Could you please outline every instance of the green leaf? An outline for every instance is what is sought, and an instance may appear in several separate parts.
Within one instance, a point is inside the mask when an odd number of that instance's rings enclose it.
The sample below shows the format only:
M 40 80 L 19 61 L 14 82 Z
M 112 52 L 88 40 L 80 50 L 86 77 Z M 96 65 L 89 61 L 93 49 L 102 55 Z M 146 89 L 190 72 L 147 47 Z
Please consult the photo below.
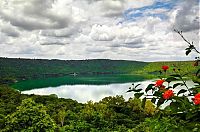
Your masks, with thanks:
M 189 49 L 185 51 L 187 52 L 185 54 L 187 55 L 192 51 Z
M 166 88 L 167 90 L 173 87 L 171 86 L 170 86 Z
M 182 95 L 182 99 L 184 103 L 184 104 L 187 108 L 188 109 L 192 108 L 191 107 L 191 103 L 188 98 L 189 97 L 183 96 Z
M 155 92 L 153 95 L 155 96 L 162 97 L 162 92 L 156 91 Z
M 197 77 L 200 71 L 200 69 L 198 69 L 197 73 L 196 71 L 196 75 Z
M 200 88 L 196 88 L 196 91 L 199 92 L 200 92 Z
M 157 103 L 157 107 L 158 107 L 163 104 L 165 100 L 162 98 L 160 98 Z
M 146 98 L 146 97 L 142 99 L 142 108 L 145 108 Z
M 193 50 L 191 49 L 194 49 L 194 45 L 190 45 L 189 48 L 189 49 Z
M 190 73 L 186 73 L 181 76 L 183 77 L 189 74 Z
M 182 89 L 177 93 L 177 96 L 182 93 L 184 93 L 188 90 Z
M 193 113 L 188 112 L 186 115 L 186 120 L 188 120 L 195 117 L 198 117 L 198 113 L 197 112 Z
M 149 84 L 145 90 L 146 94 L 149 90 L 153 89 L 154 84 Z
M 157 99 L 153 97 L 151 100 L 151 102 L 155 104 L 156 100 Z
M 182 77 L 178 74 L 174 74 L 169 76 L 176 77 L 180 78 Z
M 185 84 L 181 83 L 177 83 L 173 85 L 173 88 L 176 88 L 178 86 L 183 86 Z
M 135 98 L 139 98 L 145 93 L 136 93 L 134 94 Z
M 181 99 L 181 97 L 175 96 L 171 97 L 176 100 L 176 101 Z
M 178 111 L 180 104 L 181 103 L 175 102 L 171 102 L 170 105 L 171 110 L 175 112 L 179 112 Z
M 192 79 L 194 80 L 191 80 L 195 83 L 198 83 L 196 84 L 200 85 L 200 81 Z
M 165 81 L 168 82 L 175 81 L 178 80 L 174 77 L 168 77 Z
M 142 89 L 138 89 L 132 88 L 133 89 L 128 88 L 130 89 L 126 92 L 138 92 L 142 91 Z
M 133 92 L 132 88 L 131 90 L 126 91 L 128 92 Z
M 142 84 L 138 84 L 134 87 L 136 88 Z

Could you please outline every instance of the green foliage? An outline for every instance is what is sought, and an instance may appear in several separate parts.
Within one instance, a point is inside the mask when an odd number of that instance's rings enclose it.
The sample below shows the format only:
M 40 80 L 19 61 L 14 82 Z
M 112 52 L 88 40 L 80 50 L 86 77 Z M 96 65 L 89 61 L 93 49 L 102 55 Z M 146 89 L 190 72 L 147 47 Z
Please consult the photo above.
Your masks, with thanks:
M 163 65 L 166 65 L 170 67 L 166 74 L 169 75 L 174 73 L 174 69 L 178 71 L 183 75 L 184 74 L 191 73 L 190 75 L 195 73 L 195 72 L 197 69 L 198 68 L 193 66 L 194 62 L 192 61 L 171 61 L 169 62 L 152 62 L 147 64 L 149 65 L 147 65 L 140 71 L 137 72 L 140 74 L 145 74 L 151 78 L 158 78 L 156 77 L 160 75 L 160 70 Z
M 13 129 L 20 131 L 26 131 L 30 130 L 41 131 L 41 128 L 51 131 L 51 129 L 62 132 L 66 131 L 85 132 L 91 131 L 98 132 L 111 131 L 126 132 L 126 131 L 147 130 L 151 131 L 160 129 L 166 127 L 171 129 L 167 130 L 176 130 L 177 126 L 179 131 L 179 126 L 185 126 L 184 130 L 188 129 L 191 130 L 199 130 L 199 118 L 198 107 L 194 109 L 196 109 L 196 114 L 192 109 L 190 115 L 184 116 L 185 113 L 181 114 L 176 114 L 172 115 L 173 119 L 170 118 L 171 108 L 166 108 L 164 116 L 164 120 L 159 114 L 160 109 L 156 109 L 154 105 L 147 99 L 145 102 L 137 98 L 131 99 L 127 101 L 121 96 L 110 97 L 106 97 L 99 102 L 94 102 L 90 101 L 85 104 L 81 104 L 69 99 L 60 99 L 55 96 L 48 96 L 26 95 L 21 94 L 17 91 L 10 88 L 6 86 L 0 86 L 0 104 L 1 106 L 0 117 L 2 117 L 0 128 L 0 130 L 9 131 L 7 130 L 13 131 Z M 6 108 L 12 108 L 8 112 Z M 27 122 L 31 119 L 31 123 Z M 162 123 L 163 120 L 167 123 Z M 177 119 L 173 121 L 175 117 Z M 38 122 L 34 122 L 35 119 Z M 156 125 L 156 128 L 152 127 Z M 53 129 L 52 125 L 55 126 Z M 170 123 L 175 123 L 174 125 Z M 20 102 L 23 100 L 23 103 Z M 57 126 L 57 130 L 55 127 Z M 3 105 L 8 104 L 10 105 Z
M 43 105 L 37 104 L 30 98 L 22 101 L 22 103 L 18 108 L 17 106 L 17 111 L 5 117 L 5 128 L 2 130 L 5 131 L 44 131 L 52 131 L 52 132 L 56 129 L 56 125 L 49 115 L 47 114 L 45 109 L 46 109 Z
M 163 109 L 163 113 L 159 112 L 158 116 L 153 118 L 146 118 L 145 121 L 133 129 L 131 130 L 136 131 L 158 132 L 160 131 L 164 132 L 183 131 L 200 131 L 200 106 L 199 108 L 200 103 L 200 99 L 199 86 L 200 86 L 199 79 L 199 67 L 198 69 L 200 59 L 197 56 L 195 62 L 190 62 L 194 64 L 189 66 L 184 64 L 180 65 L 175 63 L 171 64 L 168 61 L 164 64 L 160 63 L 150 64 L 146 67 L 147 71 L 149 70 L 153 70 L 155 75 L 157 71 L 160 75 L 159 76 L 160 79 L 153 84 L 149 84 L 145 90 L 145 93 L 141 93 L 140 90 L 135 87 L 129 88 L 128 92 L 135 92 L 134 95 L 136 97 L 141 97 L 137 95 L 145 95 L 144 101 L 148 97 L 150 97 L 152 102 L 159 108 L 159 106 L 169 101 L 170 101 L 169 105 Z M 191 51 L 195 52 L 199 55 L 200 53 L 193 44 L 188 41 L 182 34 L 182 32 L 175 30 L 183 39 L 188 45 L 188 48 L 186 48 L 186 55 L 189 55 Z M 192 77 L 193 82 L 198 83 L 192 87 L 188 87 L 186 77 Z M 180 80 L 182 82 L 171 85 L 171 81 Z M 154 66 L 155 64 L 160 67 Z M 162 83 L 166 82 L 167 85 Z M 171 70 L 167 68 L 171 67 Z M 157 68 L 153 69 L 152 67 Z M 176 90 L 177 92 L 173 92 Z M 185 88 L 181 87 L 184 86 Z
M 134 132 L 173 132 L 177 131 L 184 132 L 182 131 L 186 132 L 190 132 L 191 130 L 189 127 L 188 129 L 186 125 L 185 127 L 186 122 L 177 118 L 178 117 L 164 117 L 160 118 L 146 118 L 144 122 L 143 122 L 139 125 L 133 129 L 131 130 Z M 194 127 L 193 129 L 195 130 Z
M 65 119 L 65 118 L 67 114 L 65 110 L 60 110 L 58 114 L 58 118 L 57 116 L 59 122 L 61 123 L 61 127 L 63 127 Z
M 139 112 L 143 112 L 142 103 L 140 99 L 136 98 L 132 99 L 129 99 L 129 105 L 133 111 Z
M 125 98 L 124 100 L 123 96 L 116 95 L 118 96 L 114 97 L 111 96 L 103 98 L 100 102 L 101 103 L 109 105 L 118 105 L 123 106 L 125 102 Z
M 156 109 L 153 103 L 149 100 L 148 99 L 145 103 L 145 105 L 144 110 L 145 114 L 150 115 L 152 116 L 156 114 L 155 111 L 156 113 Z
M 85 121 L 71 121 L 70 124 L 67 125 L 60 129 L 62 130 L 59 131 L 68 132 L 73 132 L 71 131 L 76 132 L 86 132 L 91 131 L 91 124 L 90 124 Z
M 77 73 L 79 75 L 98 75 L 103 74 L 101 75 L 108 74 L 130 74 L 130 72 L 139 70 L 140 69 L 146 65 L 148 63 L 135 61 L 113 60 L 104 59 L 84 60 L 57 60 L 33 59 L 1 58 L 0 59 L 0 78 L 11 77 L 18 80 L 31 79 L 45 78 L 52 77 L 59 77 L 63 76 L 70 75 L 73 73 Z
M 10 88 L 4 85 L 5 86 L 0 86 L 0 117 L 2 117 L 0 128 L 0 130 L 9 131 L 20 131 L 33 130 L 38 131 L 43 129 L 49 130 L 53 129 L 60 131 L 92 131 L 96 132 L 103 131 L 126 131 L 136 126 L 141 122 L 144 121 L 145 117 L 148 116 L 144 111 L 138 111 L 133 109 L 134 105 L 138 105 L 137 102 L 131 103 L 131 100 L 127 101 L 121 96 L 110 97 L 106 97 L 99 102 L 89 102 L 85 104 L 81 104 L 77 102 L 70 99 L 61 99 L 51 95 L 49 96 L 28 95 L 20 94 L 20 92 Z M 51 127 L 53 126 L 57 126 L 57 129 Z M 50 123 L 51 125 L 50 129 L 49 127 Z M 141 104 L 141 102 L 137 101 Z

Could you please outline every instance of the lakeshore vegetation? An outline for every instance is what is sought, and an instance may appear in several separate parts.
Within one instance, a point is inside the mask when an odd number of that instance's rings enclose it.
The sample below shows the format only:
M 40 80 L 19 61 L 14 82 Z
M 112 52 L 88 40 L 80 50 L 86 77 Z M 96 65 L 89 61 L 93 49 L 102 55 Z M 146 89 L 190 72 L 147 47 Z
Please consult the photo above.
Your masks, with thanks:
M 137 98 L 130 98 L 129 100 L 125 100 L 123 96 L 107 97 L 98 102 L 89 101 L 83 104 L 71 99 L 58 98 L 57 95 L 53 94 L 48 96 L 31 95 L 21 94 L 24 89 L 32 89 L 42 87 L 40 86 L 46 87 L 50 82 L 52 86 L 59 84 L 96 84 L 121 83 L 128 81 L 131 82 L 144 80 L 157 77 L 161 71 L 157 70 L 163 65 L 167 65 L 171 68 L 168 69 L 168 74 L 173 71 L 173 67 L 180 67 L 180 71 L 176 68 L 181 74 L 185 74 L 183 71 L 195 73 L 195 68 L 192 61 L 180 62 L 143 62 L 119 60 L 71 60 L 67 61 L 63 60 L 46 60 L 34 59 L 0 58 L 0 78 L 1 82 L 0 89 L 0 131 L 8 132 L 11 131 L 29 131 L 33 132 L 38 131 L 57 131 L 62 132 L 66 131 L 81 132 L 102 132 L 106 131 L 129 132 L 148 132 L 161 131 L 165 132 L 172 131 L 198 131 L 200 127 L 199 119 L 194 121 L 177 114 L 170 113 L 170 111 L 158 109 L 149 99 L 144 101 Z M 29 83 L 32 83 L 31 87 L 27 88 Z M 196 115 L 191 115 L 192 117 Z
M 20 92 L 5 85 L 0 85 L 0 129 L 2 132 L 19 131 L 29 131 L 33 132 L 38 131 L 47 131 L 51 132 L 55 131 L 64 132 L 90 132 L 88 131 L 97 132 L 113 131 L 120 132 L 148 132 L 161 131 L 165 132 L 172 131 L 182 131 L 187 132 L 194 131 L 198 131 L 200 127 L 200 123 L 191 121 L 179 116 L 170 114 L 169 112 L 156 108 L 150 100 L 148 100 L 144 103 L 139 99 L 135 98 L 131 98 L 127 101 L 121 96 L 109 97 L 105 97 L 100 102 L 94 102 L 90 101 L 84 104 L 83 104 L 71 99 L 58 98 L 54 95 L 45 96 L 20 94 Z
M 189 73 L 194 73 L 197 68 L 193 66 L 193 61 L 189 61 L 159 62 L 142 62 L 138 61 L 116 60 L 103 59 L 83 60 L 58 60 L 54 59 L 50 60 L 44 59 L 33 59 L 11 58 L 0 58 L 0 83 L 5 84 L 10 84 L 11 86 L 20 90 L 26 90 L 30 89 L 46 87 L 51 86 L 57 86 L 67 84 L 71 85 L 76 84 L 94 84 L 99 85 L 103 84 L 118 83 L 132 82 L 141 81 L 148 79 L 156 78 L 161 73 L 157 70 L 163 65 L 169 65 L 170 67 L 168 74 L 173 73 L 173 67 L 179 67 L 182 74 Z

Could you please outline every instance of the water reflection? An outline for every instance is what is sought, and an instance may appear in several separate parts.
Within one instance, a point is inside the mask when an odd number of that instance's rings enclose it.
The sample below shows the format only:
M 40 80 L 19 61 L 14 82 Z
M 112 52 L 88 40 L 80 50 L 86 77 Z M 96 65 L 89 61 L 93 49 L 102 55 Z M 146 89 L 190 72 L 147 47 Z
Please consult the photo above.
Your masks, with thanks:
M 95 102 L 99 101 L 105 97 L 111 96 L 122 95 L 123 95 L 125 99 L 127 99 L 131 97 L 133 97 L 133 93 L 126 93 L 126 92 L 128 89 L 132 84 L 133 83 L 125 83 L 123 84 L 118 84 L 100 85 L 66 85 L 55 87 L 50 87 L 46 88 L 36 89 L 25 91 L 24 91 L 21 93 L 27 94 L 46 95 L 55 94 L 60 98 L 70 98 L 78 101 L 79 102 L 84 103 L 90 100 L 95 101 Z M 150 81 L 145 81 L 141 82 L 134 83 L 137 84 L 141 83 L 141 86 L 139 87 L 146 87 Z
M 131 97 L 133 97 L 133 93 L 126 93 L 126 92 L 131 85 L 132 87 L 132 83 L 126 83 L 122 84 L 118 84 L 102 85 L 66 85 L 55 87 L 50 87 L 46 88 L 36 89 L 25 91 L 24 91 L 21 93 L 27 94 L 46 95 L 55 94 L 60 98 L 69 98 L 79 101 L 77 102 L 85 103 L 90 100 L 97 102 L 104 98 L 104 97 L 120 95 L 123 95 L 126 100 Z M 147 80 L 149 81 L 145 81 L 134 83 L 137 84 L 142 84 L 138 87 L 145 89 L 148 85 L 148 84 L 152 83 L 152 80 Z M 191 81 L 187 81 L 187 83 L 189 86 L 193 86 L 195 84 Z M 179 88 L 174 92 L 178 92 L 180 88 Z M 171 84 L 172 86 L 175 82 Z

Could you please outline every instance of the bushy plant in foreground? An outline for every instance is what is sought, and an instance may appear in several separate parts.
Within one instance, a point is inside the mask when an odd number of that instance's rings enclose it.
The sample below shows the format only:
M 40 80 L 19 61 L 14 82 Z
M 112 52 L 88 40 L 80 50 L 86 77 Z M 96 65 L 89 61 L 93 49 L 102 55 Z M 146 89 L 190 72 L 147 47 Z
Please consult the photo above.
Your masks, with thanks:
M 167 101 L 169 104 L 164 110 L 165 115 L 168 115 L 180 118 L 180 120 L 184 120 L 185 122 L 184 123 L 189 125 L 190 129 L 188 130 L 192 130 L 195 131 L 200 130 L 200 123 L 199 125 L 200 117 L 200 82 L 196 81 L 199 77 L 200 69 L 198 69 L 195 75 L 196 80 L 192 80 L 196 85 L 189 87 L 187 84 L 188 77 L 187 79 L 187 75 L 191 73 L 185 73 L 179 68 L 175 65 L 172 67 L 165 65 L 159 69 L 157 70 L 161 72 L 160 73 L 159 79 L 154 82 L 156 83 L 149 84 L 145 90 L 143 92 L 143 89 L 138 89 L 138 85 L 134 86 L 130 89 L 129 88 L 128 92 L 135 92 L 134 95 L 137 98 L 143 97 L 143 102 L 144 102 L 148 99 L 157 106 L 158 109 L 162 104 L 166 105 Z M 165 120 L 165 117 L 159 116 L 158 118 L 149 120 L 147 118 L 144 124 L 150 124 L 146 127 L 150 129 L 144 131 L 155 131 L 159 130 L 163 126 L 158 126 L 158 124 L 154 122 L 158 122 L 160 120 L 163 124 L 167 123 L 162 121 Z M 185 39 L 181 32 L 175 30 L 184 40 L 188 44 L 188 48 L 186 48 L 186 55 L 188 55 L 191 51 L 195 51 L 199 56 L 200 53 L 195 47 L 192 43 Z M 199 57 L 196 57 L 196 60 L 193 66 L 198 66 L 199 61 Z M 170 68 L 173 69 L 174 73 L 170 75 L 166 74 Z M 182 128 L 182 127 L 179 122 L 176 126 L 180 128 Z M 152 122 L 153 124 L 157 124 L 152 129 L 151 126 Z M 173 126 L 170 126 L 169 129 L 174 131 Z M 172 82 L 174 81 L 178 81 L 180 82 L 173 84 Z M 185 126 L 184 129 L 186 130 Z
M 51 119 L 50 115 L 47 114 L 44 106 L 40 104 L 37 104 L 30 98 L 23 100 L 21 105 L 16 109 L 18 110 L 10 115 L 6 116 L 5 121 L 5 128 L 1 131 L 32 131 L 38 131 L 43 132 L 47 131 L 52 132 L 56 129 L 56 125 L 54 121 Z

